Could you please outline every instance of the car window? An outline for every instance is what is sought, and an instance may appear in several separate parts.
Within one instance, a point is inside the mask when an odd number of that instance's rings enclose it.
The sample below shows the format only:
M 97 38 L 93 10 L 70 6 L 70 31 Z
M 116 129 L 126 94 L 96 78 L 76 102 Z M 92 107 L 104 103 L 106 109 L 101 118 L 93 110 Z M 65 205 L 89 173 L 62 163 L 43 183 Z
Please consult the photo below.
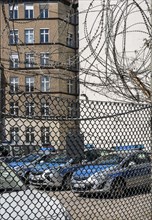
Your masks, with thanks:
M 102 164 L 106 165 L 111 164 L 119 164 L 122 160 L 123 158 L 119 156 L 116 154 L 108 154 L 106 155 L 105 155 L 99 158 L 94 162 L 97 164 Z
M 6 191 L 11 189 L 15 190 L 14 189 L 18 190 L 16 189 L 21 189 L 24 185 L 17 175 L 16 175 L 12 169 L 7 166 L 4 162 L 0 161 L 0 190 L 4 190 Z
M 32 154 L 27 156 L 26 156 L 22 158 L 19 160 L 17 161 L 27 162 L 31 162 L 37 159 L 38 157 L 39 159 L 39 155 Z

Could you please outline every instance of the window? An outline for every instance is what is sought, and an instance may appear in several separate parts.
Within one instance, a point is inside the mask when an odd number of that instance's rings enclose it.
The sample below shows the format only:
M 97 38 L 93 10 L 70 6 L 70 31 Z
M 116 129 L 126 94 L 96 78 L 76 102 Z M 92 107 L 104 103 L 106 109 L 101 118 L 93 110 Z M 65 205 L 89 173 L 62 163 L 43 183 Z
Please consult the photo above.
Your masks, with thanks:
M 45 116 L 43 117 L 49 116 L 49 103 L 42 103 L 41 106 L 41 112 L 42 116 Z
M 66 16 L 66 21 L 72 23 L 70 24 L 75 24 L 76 22 L 76 13 L 75 15 L 74 11 L 73 11 L 69 10 L 71 11 L 67 11 Z
M 39 9 L 40 7 L 40 18 L 48 18 L 48 4 L 40 4 Z
M 17 127 L 13 127 L 10 129 L 10 133 L 11 143 L 12 143 L 16 144 L 19 140 L 19 136 L 18 131 L 19 133 L 19 128 Z
M 17 44 L 18 42 L 18 30 L 11 30 L 10 33 L 9 43 L 12 44 Z
M 10 68 L 18 68 L 19 66 L 19 59 L 18 54 L 11 54 L 10 59 Z
M 78 108 L 77 103 L 69 103 L 68 106 L 68 117 L 78 117 Z
M 11 77 L 10 80 L 10 92 L 13 93 L 18 92 L 19 86 L 19 81 L 18 77 Z
M 25 43 L 29 44 L 34 43 L 34 30 L 32 29 L 28 29 L 26 30 L 25 31 Z
M 49 35 L 49 30 L 47 29 L 40 29 L 40 42 L 43 43 L 48 43 Z
M 48 66 L 49 64 L 49 53 L 41 53 L 40 58 L 40 65 L 43 66 Z
M 33 116 L 34 114 L 34 103 L 32 102 L 27 102 L 26 105 L 26 115 L 29 116 Z
M 33 19 L 34 15 L 33 16 L 34 12 L 34 8 L 33 4 L 25 4 L 25 18 L 28 19 Z
M 43 144 L 45 143 L 49 143 L 49 127 L 43 127 L 41 130 L 41 140 Z
M 34 67 L 34 54 L 32 53 L 28 53 L 26 54 L 25 55 L 25 67 L 30 68 Z
M 50 80 L 49 76 L 42 76 L 41 79 L 41 91 L 44 92 L 49 92 L 50 90 Z
M 19 109 L 18 104 L 18 102 L 10 102 L 10 114 L 12 115 L 16 115 L 17 117 Z
M 75 57 L 73 56 L 69 56 L 69 58 L 67 60 L 67 68 L 72 69 L 76 68 L 75 67 Z
M 70 94 L 74 94 L 75 92 L 75 81 L 70 79 L 69 79 L 67 84 L 68 90 L 69 95 Z
M 32 127 L 27 127 L 26 130 L 26 143 L 34 143 L 34 128 Z
M 25 80 L 25 90 L 26 92 L 30 92 L 34 91 L 34 77 L 26 77 Z
M 14 4 L 11 4 L 9 7 L 9 15 L 10 19 L 18 19 L 18 5 Z
M 67 43 L 66 41 L 67 46 L 72 47 L 73 45 L 73 34 L 72 33 L 68 33 L 67 36 Z

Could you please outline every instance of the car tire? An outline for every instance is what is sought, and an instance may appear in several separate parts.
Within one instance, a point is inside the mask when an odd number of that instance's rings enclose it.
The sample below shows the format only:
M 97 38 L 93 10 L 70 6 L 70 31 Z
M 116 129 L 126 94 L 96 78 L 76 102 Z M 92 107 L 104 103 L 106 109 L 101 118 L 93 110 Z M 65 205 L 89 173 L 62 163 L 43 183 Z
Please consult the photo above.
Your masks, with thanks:
M 123 196 L 124 196 L 126 189 L 126 185 L 124 180 L 122 179 L 117 179 L 115 180 L 114 180 L 111 186 L 110 195 L 111 196 L 115 198 L 119 198 Z
M 27 184 L 29 183 L 29 173 L 26 173 L 24 177 L 24 183 Z
M 71 180 L 72 174 L 70 173 L 68 174 L 66 174 L 65 178 L 64 176 L 63 184 L 63 188 L 66 190 L 70 190 L 71 188 Z

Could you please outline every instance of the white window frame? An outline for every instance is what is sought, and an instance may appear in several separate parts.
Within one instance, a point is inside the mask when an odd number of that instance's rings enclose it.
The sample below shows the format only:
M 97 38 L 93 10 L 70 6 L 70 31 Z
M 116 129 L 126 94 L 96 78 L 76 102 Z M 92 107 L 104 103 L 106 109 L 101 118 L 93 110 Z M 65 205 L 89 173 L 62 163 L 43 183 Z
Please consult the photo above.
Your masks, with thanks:
M 40 18 L 43 19 L 50 17 L 49 16 L 48 4 L 43 3 L 45 4 L 40 4 L 39 7 Z
M 10 92 L 13 93 L 18 92 L 19 86 L 19 78 L 17 77 L 10 77 Z
M 34 127 L 26 127 L 26 143 L 34 143 L 35 133 Z M 27 141 L 27 139 L 28 139 L 28 140 Z
M 49 127 L 43 127 L 41 131 L 41 140 L 43 144 L 49 143 L 50 139 L 49 141 L 50 137 L 50 134 Z M 42 140 L 44 137 L 44 143 Z M 42 139 L 42 137 L 43 137 L 43 138 Z
M 34 17 L 34 5 L 31 3 L 27 4 L 29 3 L 25 3 L 24 9 L 25 11 L 25 19 L 33 19 Z M 32 15 L 31 13 L 32 11 Z M 27 12 L 27 13 L 26 14 L 26 12 Z M 27 16 L 26 17 L 26 15 L 27 15 Z
M 26 29 L 24 30 L 25 42 L 27 44 L 33 44 L 34 42 L 34 30 L 32 29 Z
M 10 4 L 9 7 L 9 18 L 12 19 L 18 19 L 19 15 L 18 14 L 18 4 Z
M 17 127 L 11 127 L 10 131 L 11 137 L 11 141 L 14 145 L 15 144 L 19 141 L 19 128 Z
M 67 46 L 72 47 L 73 47 L 74 43 L 73 39 L 74 35 L 75 34 L 69 32 L 68 31 L 66 40 Z
M 18 115 L 19 111 L 19 109 L 18 102 L 10 102 L 10 114 L 16 116 Z
M 30 68 L 34 67 L 34 53 L 26 53 L 25 56 L 25 66 L 26 68 Z
M 50 90 L 50 77 L 48 76 L 42 76 L 41 79 L 41 91 L 44 92 L 49 92 Z
M 49 29 L 47 28 L 42 28 L 44 29 L 40 29 L 40 43 L 48 43 L 49 41 Z M 42 39 L 43 39 L 43 40 L 42 41 Z
M 46 53 L 44 52 L 42 53 L 40 53 L 40 65 L 46 67 L 44 66 L 49 66 L 49 54 L 47 51 Z
M 11 54 L 10 57 L 10 68 L 19 68 L 19 58 L 18 54 Z
M 49 103 L 41 103 L 41 108 L 42 116 L 44 117 L 48 117 L 49 115 Z
M 10 36 L 9 43 L 12 44 L 18 44 L 19 37 L 18 33 L 18 29 L 12 29 L 14 30 L 10 30 Z
M 27 102 L 25 103 L 26 109 L 26 115 L 29 116 L 34 116 L 34 103 L 32 102 Z
M 25 78 L 25 88 L 26 92 L 33 92 L 34 90 L 34 77 L 28 76 L 26 77 Z M 27 90 L 27 88 L 28 88 L 28 89 Z
M 68 83 L 68 93 L 70 94 L 74 94 L 74 88 L 75 84 L 74 86 L 74 80 L 73 79 L 69 79 L 67 85 Z

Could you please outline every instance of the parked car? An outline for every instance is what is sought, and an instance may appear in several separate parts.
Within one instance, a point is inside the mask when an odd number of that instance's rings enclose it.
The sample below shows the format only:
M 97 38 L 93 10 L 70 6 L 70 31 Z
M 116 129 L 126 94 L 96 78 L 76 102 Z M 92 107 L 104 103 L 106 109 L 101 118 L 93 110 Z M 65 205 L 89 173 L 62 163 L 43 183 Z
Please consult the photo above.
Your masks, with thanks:
M 9 166 L 13 168 L 20 176 L 22 179 L 23 180 L 27 183 L 28 181 L 29 171 L 30 173 L 31 167 L 32 169 L 35 165 L 37 163 L 44 160 L 47 156 L 51 157 L 51 154 L 42 154 L 34 153 L 21 157 L 17 158 L 15 157 L 11 159 L 12 158 L 8 159 L 6 157 L 5 162 L 7 162 Z
M 74 172 L 72 176 L 71 183 L 72 191 L 76 193 L 97 192 L 103 192 L 110 193 L 115 196 L 123 195 L 125 190 L 133 187 L 144 186 L 150 187 L 151 177 L 151 161 L 149 153 L 145 151 L 141 150 L 133 150 L 132 152 L 128 151 L 118 151 L 110 153 L 101 157 L 96 160 L 96 164 L 91 165 L 87 165 L 81 168 Z
M 54 160 L 45 161 L 45 163 L 35 167 L 35 169 L 31 170 L 30 177 L 29 175 L 29 180 L 32 185 L 38 186 L 59 187 L 63 186 L 66 190 L 70 188 L 71 177 L 73 172 L 85 164 L 90 162 L 90 163 L 102 155 L 103 155 L 110 151 L 106 149 L 90 149 L 84 151 L 84 154 L 81 158 L 80 156 L 73 158 L 71 158 L 65 154 L 62 154 L 53 159 Z
M 2 161 L 0 161 L 0 215 L 0 219 L 3 220 L 13 220 L 11 219 L 18 220 L 35 220 L 39 219 L 64 220 L 71 220 L 70 216 L 59 200 L 53 197 L 52 198 L 47 194 L 44 192 L 33 189 L 27 188 L 14 171 L 14 170 L 10 168 L 7 164 Z

